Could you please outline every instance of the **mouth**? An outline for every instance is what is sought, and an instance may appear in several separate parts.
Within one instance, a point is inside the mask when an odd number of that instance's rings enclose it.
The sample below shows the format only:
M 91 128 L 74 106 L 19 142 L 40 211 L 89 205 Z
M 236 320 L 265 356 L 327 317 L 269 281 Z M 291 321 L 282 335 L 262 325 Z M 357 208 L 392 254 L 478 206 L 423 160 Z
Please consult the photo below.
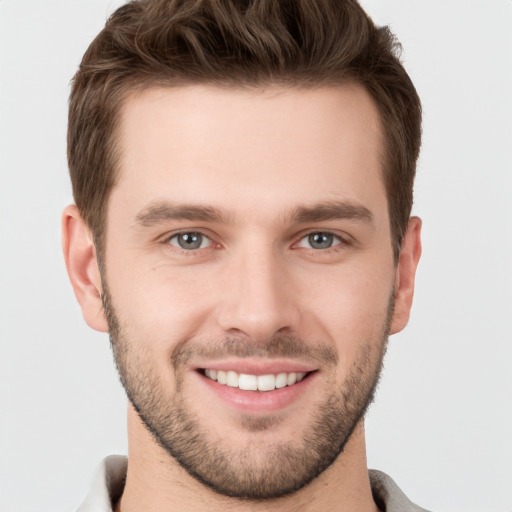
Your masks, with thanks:
M 235 359 L 233 360 L 202 362 L 190 370 L 198 377 L 197 384 L 203 391 L 208 404 L 217 403 L 226 405 L 232 410 L 248 415 L 258 416 L 277 413 L 300 403 L 303 396 L 310 396 L 315 388 L 315 383 L 320 375 L 320 369 L 308 363 L 288 360 L 281 360 Z M 223 411 L 222 407 L 217 407 L 216 411 Z
M 259 375 L 243 373 L 239 373 L 232 370 L 218 370 L 210 368 L 207 368 L 198 370 L 203 376 L 224 386 L 235 388 L 245 391 L 251 391 L 268 392 L 287 387 L 292 386 L 301 382 L 306 378 L 310 376 L 313 372 L 295 372 Z

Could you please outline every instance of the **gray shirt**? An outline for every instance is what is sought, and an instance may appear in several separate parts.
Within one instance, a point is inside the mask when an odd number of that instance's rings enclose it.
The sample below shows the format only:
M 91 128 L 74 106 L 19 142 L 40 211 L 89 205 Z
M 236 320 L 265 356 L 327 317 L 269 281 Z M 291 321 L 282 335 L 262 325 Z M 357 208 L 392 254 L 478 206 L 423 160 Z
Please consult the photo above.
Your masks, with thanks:
M 103 460 L 96 472 L 88 495 L 76 512 L 113 512 L 112 504 L 118 500 L 122 493 L 124 485 L 127 467 L 127 457 L 114 455 Z M 376 503 L 382 512 L 429 512 L 410 501 L 391 478 L 381 471 L 370 470 L 369 474 L 373 496 Z

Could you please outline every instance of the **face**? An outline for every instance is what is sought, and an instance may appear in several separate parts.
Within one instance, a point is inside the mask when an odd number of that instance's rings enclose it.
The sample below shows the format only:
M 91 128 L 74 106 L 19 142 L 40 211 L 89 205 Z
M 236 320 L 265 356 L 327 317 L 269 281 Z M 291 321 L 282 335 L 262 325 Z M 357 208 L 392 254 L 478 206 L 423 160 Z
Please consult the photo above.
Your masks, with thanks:
M 392 318 L 396 269 L 393 260 L 387 201 L 381 171 L 382 155 L 378 116 L 370 99 L 361 88 L 237 90 L 194 86 L 147 90 L 129 98 L 122 114 L 120 174 L 109 200 L 105 251 L 102 266 L 103 299 L 118 368 L 131 402 L 158 443 L 194 477 L 222 494 L 253 499 L 277 497 L 301 488 L 335 462 L 371 400 L 378 377 Z

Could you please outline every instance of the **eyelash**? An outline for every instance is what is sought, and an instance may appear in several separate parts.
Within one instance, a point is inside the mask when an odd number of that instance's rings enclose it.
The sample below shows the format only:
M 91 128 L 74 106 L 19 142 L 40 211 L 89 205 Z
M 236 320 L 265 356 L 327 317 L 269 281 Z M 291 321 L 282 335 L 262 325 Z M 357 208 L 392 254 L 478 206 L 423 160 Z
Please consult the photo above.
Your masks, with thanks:
M 306 250 L 311 254 L 317 256 L 335 253 L 351 245 L 351 243 L 345 235 L 345 237 L 327 230 L 315 230 L 300 234 L 300 238 L 291 247 L 299 247 Z M 173 251 L 177 251 L 183 255 L 193 257 L 203 253 L 204 250 L 222 246 L 213 240 L 211 236 L 199 230 L 187 230 L 174 233 L 164 239 L 163 244 L 167 246 L 171 246 Z M 185 234 L 194 235 L 198 235 L 210 241 L 207 247 L 200 247 L 193 249 L 185 249 L 176 244 L 172 244 L 171 240 Z M 333 246 L 322 249 L 311 247 L 300 246 L 306 239 L 313 235 L 327 235 L 333 237 Z

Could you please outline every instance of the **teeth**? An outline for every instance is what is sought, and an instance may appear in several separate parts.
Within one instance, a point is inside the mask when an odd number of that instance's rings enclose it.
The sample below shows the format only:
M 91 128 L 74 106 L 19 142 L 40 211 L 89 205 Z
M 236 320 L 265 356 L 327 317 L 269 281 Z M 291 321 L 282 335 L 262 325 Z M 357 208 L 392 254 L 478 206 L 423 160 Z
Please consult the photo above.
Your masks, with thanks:
M 287 384 L 287 374 L 285 373 L 281 373 L 276 376 L 276 388 L 282 388 L 286 386 Z
M 239 387 L 239 376 L 236 372 L 232 371 L 228 371 L 227 374 L 227 380 L 226 384 L 231 387 Z
M 257 381 L 257 389 L 260 391 L 270 391 L 275 389 L 276 377 L 273 375 L 264 375 L 262 376 L 258 376 Z
M 255 391 L 259 388 L 258 387 L 257 377 L 254 375 L 240 374 L 239 379 L 239 383 L 238 387 L 243 390 L 251 390 Z
M 270 391 L 292 385 L 303 380 L 306 374 L 305 372 L 280 373 L 275 375 L 271 374 L 258 376 L 247 374 L 239 374 L 233 371 L 227 371 L 208 369 L 204 369 L 205 376 L 222 384 L 232 387 L 237 387 L 242 390 L 258 391 Z
M 217 379 L 220 384 L 227 384 L 227 376 L 225 371 L 220 370 L 218 371 L 217 372 Z M 210 378 L 212 378 L 211 376 Z

